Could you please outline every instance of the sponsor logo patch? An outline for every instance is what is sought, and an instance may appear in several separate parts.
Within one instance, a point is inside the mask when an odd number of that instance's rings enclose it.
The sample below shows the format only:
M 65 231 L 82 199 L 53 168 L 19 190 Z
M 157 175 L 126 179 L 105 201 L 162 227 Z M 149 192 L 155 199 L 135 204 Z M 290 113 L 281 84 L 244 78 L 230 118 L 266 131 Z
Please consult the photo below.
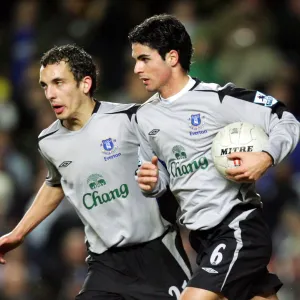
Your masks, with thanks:
M 184 147 L 180 145 L 175 145 L 172 149 L 175 158 L 170 159 L 168 163 L 168 169 L 172 177 L 181 177 L 195 172 L 199 169 L 200 169 L 204 170 L 208 168 L 209 163 L 206 157 L 202 156 L 188 162 L 186 161 L 187 157 L 186 151 Z
M 184 159 L 188 158 L 187 157 L 186 152 L 183 146 L 179 145 L 177 145 L 172 148 L 172 151 L 174 155 L 177 160 Z
M 260 104 L 265 106 L 266 107 L 271 107 L 277 103 L 279 101 L 274 98 L 274 97 L 267 95 L 264 94 L 258 91 L 257 91 L 254 99 L 254 103 Z
M 104 179 L 102 175 L 98 174 L 93 174 L 88 177 L 87 182 L 88 186 L 93 190 L 102 186 L 106 185 L 106 181 Z

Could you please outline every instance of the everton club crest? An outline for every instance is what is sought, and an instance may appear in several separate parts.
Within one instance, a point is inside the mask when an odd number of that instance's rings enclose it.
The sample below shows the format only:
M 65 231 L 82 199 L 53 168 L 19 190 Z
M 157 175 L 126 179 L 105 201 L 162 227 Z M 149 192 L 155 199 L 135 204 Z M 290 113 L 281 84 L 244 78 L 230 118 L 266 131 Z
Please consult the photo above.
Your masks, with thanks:
M 111 154 L 115 153 L 118 147 L 116 143 L 116 139 L 109 138 L 101 141 L 103 142 L 100 145 L 102 152 L 107 155 L 111 155 Z
M 202 117 L 201 118 L 200 113 L 196 114 L 192 114 L 188 120 L 189 122 L 189 127 L 193 130 L 199 130 L 202 126 L 203 128 L 204 123 L 203 121 L 204 117 Z

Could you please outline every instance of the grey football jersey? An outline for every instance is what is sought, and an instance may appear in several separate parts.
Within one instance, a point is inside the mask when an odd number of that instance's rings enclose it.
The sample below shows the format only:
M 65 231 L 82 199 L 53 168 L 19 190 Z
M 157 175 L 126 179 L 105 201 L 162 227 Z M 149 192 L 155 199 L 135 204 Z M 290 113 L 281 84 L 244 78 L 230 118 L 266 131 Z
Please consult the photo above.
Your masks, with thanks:
M 154 152 L 167 168 L 160 169 L 160 179 L 153 193 L 148 195 L 154 196 L 162 192 L 168 183 L 181 208 L 179 221 L 189 229 L 194 230 L 203 230 L 211 228 L 219 224 L 235 205 L 250 202 L 257 206 L 261 205 L 260 197 L 255 190 L 255 184 L 241 184 L 227 180 L 218 173 L 213 164 L 211 153 L 211 147 L 213 139 L 219 130 L 228 124 L 241 121 L 252 123 L 260 126 L 269 134 L 269 143 L 264 150 L 272 155 L 275 165 L 279 162 L 296 147 L 299 140 L 300 127 L 298 122 L 291 113 L 287 112 L 284 105 L 273 97 L 265 95 L 257 91 L 251 91 L 239 88 L 230 83 L 222 87 L 216 84 L 207 84 L 197 80 L 193 88 L 174 101 L 166 104 L 160 100 L 158 93 L 149 99 L 137 112 L 137 126 L 140 133 L 141 145 L 140 156 L 142 161 L 150 161 Z
M 79 131 L 70 131 L 61 125 L 59 119 L 41 133 L 39 137 L 39 148 L 49 170 L 46 182 L 49 186 L 62 185 L 65 196 L 75 208 L 85 227 L 85 233 L 92 252 L 101 253 L 111 247 L 135 244 L 151 240 L 161 236 L 166 229 L 165 224 L 161 217 L 156 199 L 149 199 L 142 195 L 134 176 L 138 166 L 138 148 L 139 144 L 132 123 L 137 107 L 131 104 L 115 104 L 106 102 L 97 103 L 91 118 Z

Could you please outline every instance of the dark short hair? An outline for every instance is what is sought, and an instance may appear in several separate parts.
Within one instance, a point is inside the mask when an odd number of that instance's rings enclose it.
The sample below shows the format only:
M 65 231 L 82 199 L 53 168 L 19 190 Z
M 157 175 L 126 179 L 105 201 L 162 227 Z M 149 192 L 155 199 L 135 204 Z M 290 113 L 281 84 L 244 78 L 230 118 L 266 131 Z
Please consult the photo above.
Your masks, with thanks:
M 171 15 L 165 14 L 158 15 L 155 15 L 147 19 L 140 24 L 134 27 L 129 34 L 128 38 L 131 44 L 138 43 L 149 47 L 158 51 L 163 60 L 167 53 L 172 50 L 178 51 L 179 55 L 179 61 L 182 68 L 187 72 L 190 70 L 191 61 L 193 50 L 191 39 L 184 26 L 178 19 Z
M 83 49 L 76 45 L 66 44 L 68 45 L 56 46 L 47 51 L 41 58 L 40 62 L 43 67 L 63 61 L 67 63 L 74 78 L 77 84 L 86 76 L 90 76 L 92 79 L 92 85 L 89 92 L 90 96 L 92 97 L 97 87 L 97 81 L 98 71 L 96 65 L 93 60 L 91 55 L 89 54 Z

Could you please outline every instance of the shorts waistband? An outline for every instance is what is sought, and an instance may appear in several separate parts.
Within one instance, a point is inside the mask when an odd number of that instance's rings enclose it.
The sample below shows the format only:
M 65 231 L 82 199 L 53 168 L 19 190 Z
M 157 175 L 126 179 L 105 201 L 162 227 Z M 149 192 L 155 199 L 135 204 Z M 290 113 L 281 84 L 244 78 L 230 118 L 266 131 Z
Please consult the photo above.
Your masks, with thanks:
M 118 247 L 116 246 L 111 247 L 102 253 L 98 254 L 93 252 L 90 250 L 89 249 L 90 245 L 88 241 L 86 241 L 87 251 L 88 249 L 88 254 L 95 256 L 98 256 L 103 254 L 104 253 L 108 252 L 115 253 L 139 248 L 144 246 L 150 243 L 157 242 L 155 241 L 161 240 L 170 232 L 177 229 L 175 225 L 172 225 L 167 228 L 167 229 L 162 235 L 154 239 L 144 242 L 134 244 L 130 245 L 126 245 Z

